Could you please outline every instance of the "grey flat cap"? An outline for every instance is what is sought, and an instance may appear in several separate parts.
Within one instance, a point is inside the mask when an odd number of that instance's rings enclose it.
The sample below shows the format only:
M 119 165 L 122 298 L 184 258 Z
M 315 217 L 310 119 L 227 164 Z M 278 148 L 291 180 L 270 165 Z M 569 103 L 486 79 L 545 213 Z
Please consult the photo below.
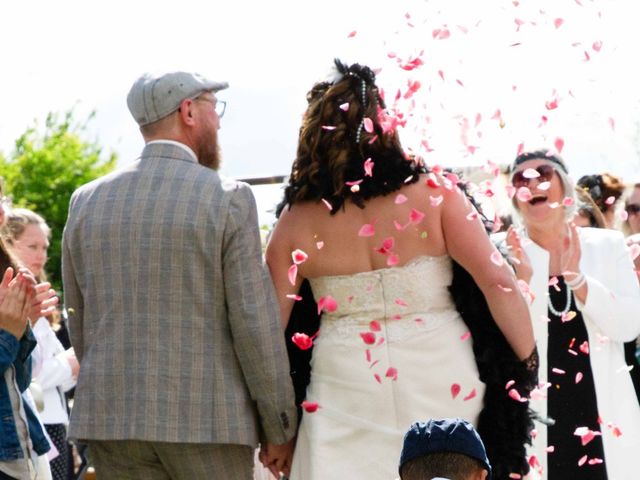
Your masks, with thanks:
M 143 74 L 132 86 L 127 97 L 127 105 L 136 122 L 141 126 L 147 125 L 163 118 L 177 110 L 183 100 L 196 97 L 205 92 L 215 92 L 228 88 L 228 83 L 211 81 L 196 73 L 178 71 L 155 76 L 148 74 Z

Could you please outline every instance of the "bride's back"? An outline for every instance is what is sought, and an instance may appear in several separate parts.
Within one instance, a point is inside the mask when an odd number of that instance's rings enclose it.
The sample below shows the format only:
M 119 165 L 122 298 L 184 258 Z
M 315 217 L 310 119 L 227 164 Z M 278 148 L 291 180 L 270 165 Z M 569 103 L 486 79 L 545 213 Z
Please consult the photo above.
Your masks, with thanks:
M 422 175 L 419 182 L 404 186 L 395 192 L 366 200 L 363 209 L 348 201 L 332 215 L 324 202 L 303 202 L 294 204 L 291 209 L 285 208 L 279 221 L 278 230 L 279 241 L 285 241 L 290 251 L 300 249 L 309 256 L 300 266 L 298 272 L 305 278 L 350 274 L 403 265 L 420 256 L 440 256 L 447 253 L 441 223 L 441 211 L 444 206 L 444 188 L 430 188 L 425 184 L 426 176 Z

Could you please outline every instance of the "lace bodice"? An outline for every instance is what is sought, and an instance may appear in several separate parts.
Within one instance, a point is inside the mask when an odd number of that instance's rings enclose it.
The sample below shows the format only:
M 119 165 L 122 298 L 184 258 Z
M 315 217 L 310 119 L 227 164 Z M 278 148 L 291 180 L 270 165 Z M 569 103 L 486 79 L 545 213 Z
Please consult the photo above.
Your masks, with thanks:
M 309 279 L 315 299 L 321 306 L 325 298 L 325 305 L 331 310 L 332 300 L 335 300 L 335 311 L 328 311 L 326 307 L 322 319 L 320 335 L 324 341 L 330 338 L 351 342 L 363 342 L 358 333 L 369 330 L 371 320 L 377 320 L 383 329 L 381 333 L 388 341 L 398 340 L 418 330 L 437 328 L 458 315 L 448 290 L 452 277 L 451 259 L 447 256 L 421 256 L 400 267 L 393 267 L 347 275 L 326 276 Z

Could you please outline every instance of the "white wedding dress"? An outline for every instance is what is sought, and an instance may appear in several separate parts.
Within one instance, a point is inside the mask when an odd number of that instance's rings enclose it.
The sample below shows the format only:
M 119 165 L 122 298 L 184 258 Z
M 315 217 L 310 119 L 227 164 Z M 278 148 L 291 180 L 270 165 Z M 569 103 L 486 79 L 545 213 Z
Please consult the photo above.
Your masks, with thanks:
M 290 480 L 331 480 L 335 479 L 392 480 L 398 477 L 398 465 L 404 435 L 411 423 L 432 418 L 461 417 L 476 425 L 484 393 L 484 384 L 480 381 L 467 328 L 457 311 L 448 290 L 452 277 L 451 259 L 447 256 L 436 257 L 420 256 L 406 265 L 350 275 L 326 276 L 309 280 L 317 303 L 323 297 L 331 296 L 338 303 L 335 311 L 323 314 L 320 332 L 314 343 L 311 380 L 307 393 L 307 401 L 317 403 L 319 407 L 314 413 L 304 412 L 298 435 Z

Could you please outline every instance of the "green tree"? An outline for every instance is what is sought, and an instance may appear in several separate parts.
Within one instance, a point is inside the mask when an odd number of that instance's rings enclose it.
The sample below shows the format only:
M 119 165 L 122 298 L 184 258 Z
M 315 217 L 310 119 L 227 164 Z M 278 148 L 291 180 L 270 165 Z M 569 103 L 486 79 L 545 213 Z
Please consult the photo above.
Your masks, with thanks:
M 0 155 L 0 174 L 5 180 L 5 193 L 12 198 L 14 205 L 28 208 L 43 216 L 52 230 L 48 261 L 46 269 L 53 288 L 60 292 L 62 288 L 61 275 L 61 241 L 63 229 L 66 222 L 70 197 L 74 190 L 80 186 L 115 169 L 117 156 L 113 152 L 103 159 L 101 147 L 94 141 L 86 140 L 88 123 L 94 116 L 93 112 L 84 122 L 75 122 L 74 113 L 71 109 L 62 115 L 50 113 L 46 119 L 44 132 L 39 132 L 35 126 L 31 126 L 15 141 L 15 150 L 6 158 Z

